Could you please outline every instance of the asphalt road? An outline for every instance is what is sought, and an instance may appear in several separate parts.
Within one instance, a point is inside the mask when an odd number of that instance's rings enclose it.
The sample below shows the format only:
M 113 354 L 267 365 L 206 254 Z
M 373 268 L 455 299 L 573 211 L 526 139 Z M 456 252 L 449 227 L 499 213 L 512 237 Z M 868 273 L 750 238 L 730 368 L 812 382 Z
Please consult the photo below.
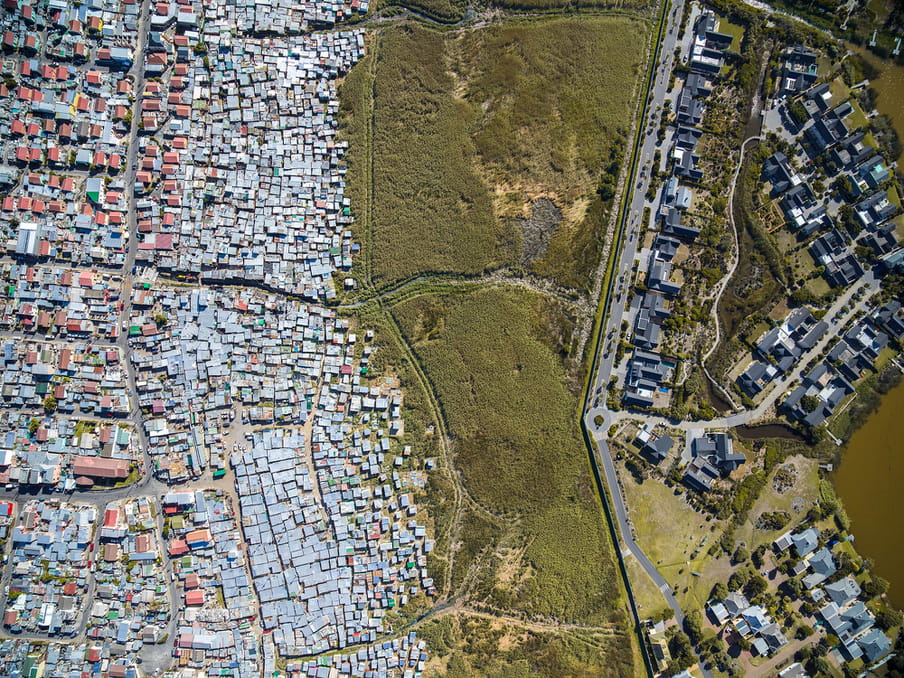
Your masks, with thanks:
M 620 338 L 622 320 L 626 311 L 627 291 L 640 237 L 646 225 L 641 222 L 647 205 L 646 194 L 650 186 L 654 156 L 657 148 L 659 121 L 667 106 L 666 95 L 674 61 L 674 52 L 678 42 L 678 31 L 683 12 L 683 0 L 677 0 L 669 11 L 660 52 L 660 61 L 655 70 L 649 93 L 649 99 L 646 116 L 642 123 L 638 162 L 625 190 L 631 191 L 627 206 L 620 253 L 613 274 L 614 283 L 611 292 L 607 291 L 609 305 L 599 347 L 596 369 L 585 414 L 585 425 L 595 440 L 598 460 L 608 489 L 610 504 L 624 548 L 633 556 L 663 594 L 679 625 L 683 625 L 684 614 L 669 585 L 634 539 L 614 464 L 607 444 L 608 422 L 605 418 L 606 408 L 590 405 L 605 399 L 605 390 L 615 367 L 616 345 Z M 604 423 L 598 427 L 594 420 L 597 414 L 604 414 Z M 700 664 L 700 670 L 704 678 L 711 678 L 711 673 Z
M 704 428 L 726 428 L 744 425 L 762 418 L 775 404 L 790 384 L 801 378 L 808 365 L 851 318 L 864 308 L 871 293 L 878 289 L 878 281 L 871 272 L 837 299 L 825 316 L 830 327 L 825 335 L 772 390 L 756 408 L 707 421 L 682 422 L 630 412 L 608 410 L 605 403 L 607 386 L 617 366 L 614 362 L 626 309 L 627 293 L 639 239 L 646 225 L 641 223 L 645 207 L 653 207 L 645 198 L 650 185 L 653 158 L 657 147 L 658 119 L 667 105 L 665 97 L 672 68 L 683 1 L 674 4 L 669 17 L 660 55 L 660 61 L 652 84 L 637 165 L 627 189 L 633 191 L 629 200 L 618 263 L 613 273 L 614 283 L 608 298 L 608 306 L 599 346 L 599 354 L 584 417 L 586 428 L 595 439 L 598 459 L 608 490 L 610 503 L 625 551 L 632 555 L 660 590 L 679 624 L 683 624 L 684 614 L 669 585 L 634 539 L 616 469 L 607 443 L 608 429 L 612 424 L 625 418 L 638 419 L 650 424 L 662 424 L 686 430 Z M 868 293 L 859 301 L 852 301 L 854 295 L 862 289 Z M 711 678 L 711 673 L 701 665 L 699 670 L 705 678 Z

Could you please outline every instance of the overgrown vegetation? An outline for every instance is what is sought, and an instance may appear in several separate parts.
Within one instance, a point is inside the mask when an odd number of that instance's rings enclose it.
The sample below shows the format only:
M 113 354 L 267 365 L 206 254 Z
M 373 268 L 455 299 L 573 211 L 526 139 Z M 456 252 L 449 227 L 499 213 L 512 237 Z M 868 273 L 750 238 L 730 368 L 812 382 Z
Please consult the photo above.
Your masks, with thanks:
M 527 11 L 570 12 L 584 8 L 604 9 L 609 8 L 646 10 L 656 5 L 648 0 L 489 0 L 477 3 L 460 0 L 382 0 L 379 6 L 401 6 L 423 14 L 440 22 L 451 23 L 464 19 L 469 8 L 477 10 L 494 7 L 505 9 Z
M 355 66 L 341 89 L 344 136 L 349 139 L 350 195 L 365 212 L 358 214 L 357 237 L 363 240 L 372 235 L 372 281 L 378 288 L 428 272 L 474 275 L 509 265 L 518 274 L 522 243 L 518 219 L 527 216 L 535 200 L 548 197 L 561 209 L 563 218 L 549 237 L 548 246 L 527 271 L 552 278 L 569 287 L 587 289 L 602 252 L 605 225 L 622 165 L 635 90 L 647 44 L 648 26 L 640 20 L 623 17 L 588 17 L 499 25 L 458 33 L 440 33 L 420 27 L 395 27 L 381 31 L 375 41 L 375 75 L 371 78 L 368 59 Z M 373 126 L 367 124 L 372 94 Z M 369 173 L 368 148 L 373 156 L 373 174 Z
M 578 396 L 568 388 L 569 376 L 556 354 L 561 338 L 545 330 L 544 318 L 551 317 L 548 299 L 522 289 L 487 288 L 463 294 L 418 297 L 401 303 L 392 310 L 433 386 L 455 445 L 455 460 L 471 497 L 498 519 L 498 544 L 502 546 L 478 574 L 477 589 L 482 599 L 501 607 L 567 620 L 606 621 L 617 611 L 620 594 L 608 534 L 577 423 Z M 480 520 L 470 519 L 462 532 L 460 553 L 470 559 L 484 547 L 495 548 L 497 535 Z
M 738 179 L 734 203 L 734 215 L 740 250 L 737 269 L 727 285 L 719 304 L 719 317 L 725 339 L 712 356 L 710 368 L 719 375 L 725 370 L 746 324 L 756 324 L 758 318 L 768 313 L 780 299 L 788 282 L 787 265 L 772 236 L 767 231 L 757 214 L 754 199 L 756 192 L 758 168 L 762 165 L 763 153 L 750 146 Z
M 490 192 L 473 166 L 475 148 L 470 136 L 473 113 L 467 104 L 453 96 L 454 83 L 444 60 L 445 37 L 429 30 L 405 27 L 389 29 L 378 38 L 376 71 L 374 85 L 372 224 L 372 276 L 375 284 L 390 283 L 428 271 L 474 274 L 509 262 L 515 235 L 513 226 L 494 221 Z
M 853 434 L 880 405 L 882 396 L 898 384 L 901 379 L 901 374 L 894 365 L 889 364 L 878 374 L 870 375 L 856 386 L 857 395 L 846 409 L 833 418 L 831 429 L 836 436 L 842 440 L 847 441 Z
M 626 677 L 634 675 L 629 637 L 622 633 L 611 634 L 588 631 L 551 633 L 529 630 L 517 626 L 495 623 L 486 619 L 464 615 L 448 615 L 427 622 L 418 628 L 418 635 L 427 641 L 428 650 L 447 659 L 430 674 L 448 678 L 482 678 L 486 676 L 504 676 L 508 678 L 528 678 L 532 676 L 587 678 L 601 675 L 601 667 L 605 667 L 605 676 Z
M 571 287 L 587 288 L 602 251 L 604 226 L 623 161 L 635 83 L 639 77 L 648 28 L 638 20 L 596 17 L 499 26 L 463 34 L 457 41 L 451 61 L 467 100 L 476 111 L 474 140 L 481 160 L 483 174 L 496 193 L 497 216 L 503 220 L 523 215 L 533 199 L 550 196 L 563 210 L 565 218 L 553 235 L 546 255 L 533 263 L 533 271 Z M 618 34 L 618 49 L 612 48 Z

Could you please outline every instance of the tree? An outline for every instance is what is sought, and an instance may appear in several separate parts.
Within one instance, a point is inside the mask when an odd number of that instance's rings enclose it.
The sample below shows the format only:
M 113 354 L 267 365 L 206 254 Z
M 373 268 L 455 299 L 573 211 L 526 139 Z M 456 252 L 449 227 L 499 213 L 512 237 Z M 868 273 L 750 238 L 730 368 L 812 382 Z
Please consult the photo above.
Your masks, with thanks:
M 685 617 L 683 626 L 684 630 L 692 644 L 697 645 L 702 638 L 702 613 L 697 608 L 689 611 Z
M 49 415 L 56 411 L 58 404 L 57 399 L 52 395 L 47 395 L 43 401 L 43 406 L 45 410 Z
M 727 586 L 722 582 L 717 582 L 712 589 L 710 594 L 710 598 L 714 600 L 723 600 L 727 597 L 729 592 Z
M 756 598 L 765 592 L 768 588 L 768 584 L 764 577 L 755 572 L 749 580 L 744 588 L 745 595 L 749 598 Z
M 711 629 L 706 629 L 702 634 L 701 638 L 698 644 L 702 654 L 713 658 L 722 648 L 722 642 L 717 636 L 715 632 Z
M 896 610 L 889 608 L 885 608 L 878 611 L 875 615 L 876 623 L 883 631 L 887 631 L 892 628 L 899 626 L 902 622 L 902 614 Z
M 807 413 L 811 413 L 815 411 L 817 407 L 819 407 L 821 401 L 817 396 L 811 395 L 805 395 L 801 397 L 799 402 L 803 410 Z
M 803 640 L 809 637 L 814 632 L 813 628 L 806 624 L 802 624 L 796 628 L 795 635 L 796 639 Z
M 807 663 L 805 667 L 810 674 L 816 676 L 825 676 L 832 675 L 831 664 L 822 656 L 817 657 L 812 657 Z
M 731 590 L 736 590 L 743 589 L 748 583 L 750 576 L 749 570 L 743 569 L 733 573 L 729 579 L 728 584 L 728 588 Z
M 40 426 L 40 421 L 36 418 L 32 418 L 29 423 L 29 434 L 32 438 Z
M 870 599 L 880 596 L 887 592 L 889 585 L 887 581 L 880 577 L 874 576 L 862 585 L 862 592 Z
M 803 105 L 800 101 L 794 100 L 788 107 L 788 111 L 793 119 L 798 125 L 802 125 L 809 119 L 809 115 Z
M 748 559 L 750 555 L 747 548 L 740 544 L 735 551 L 732 557 L 732 564 L 739 564 L 744 562 Z
M 159 328 L 165 327 L 168 323 L 168 318 L 165 314 L 161 313 L 157 313 L 154 317 L 155 322 Z
M 677 631 L 671 638 L 668 643 L 670 653 L 678 669 L 676 673 L 681 671 L 689 667 L 695 663 L 692 645 L 687 635 L 681 631 Z
M 598 189 L 598 193 L 602 201 L 605 202 L 612 200 L 615 194 L 615 188 L 610 178 L 606 177 L 600 183 Z
M 807 645 L 802 647 L 796 651 L 794 657 L 795 661 L 803 663 L 810 659 L 812 655 L 812 650 L 811 646 Z
M 781 586 L 782 591 L 790 597 L 794 599 L 800 598 L 804 590 L 802 582 L 797 577 L 791 577 L 784 582 Z
M 766 545 L 761 545 L 755 549 L 751 556 L 752 564 L 758 569 L 764 568 L 765 560 L 764 558 L 766 550 Z
M 792 292 L 790 299 L 795 305 L 800 306 L 808 304 L 815 304 L 817 301 L 816 295 L 806 286 L 802 286 Z
M 839 210 L 838 216 L 841 224 L 852 238 L 860 234 L 861 226 L 855 217 L 853 208 L 848 204 L 844 204 Z

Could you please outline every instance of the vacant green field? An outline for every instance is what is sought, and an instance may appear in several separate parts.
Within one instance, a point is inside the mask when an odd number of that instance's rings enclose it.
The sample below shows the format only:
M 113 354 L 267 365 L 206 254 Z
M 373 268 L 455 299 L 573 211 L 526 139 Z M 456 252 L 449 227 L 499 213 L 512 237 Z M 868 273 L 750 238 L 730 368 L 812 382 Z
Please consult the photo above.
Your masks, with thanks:
M 419 636 L 425 639 L 434 658 L 428 663 L 426 674 L 450 678 L 501 676 L 509 678 L 528 678 L 532 676 L 555 676 L 581 678 L 604 676 L 627 678 L 634 675 L 631 641 L 624 633 L 605 631 L 544 632 L 464 614 L 448 615 L 426 622 L 417 629 Z
M 536 10 L 551 10 L 562 9 L 569 10 L 579 8 L 600 8 L 641 9 L 653 7 L 655 3 L 644 0 L 494 0 L 488 4 L 499 7 L 525 11 Z
M 372 43 L 371 56 L 354 67 L 339 90 L 343 136 L 348 140 L 349 191 L 356 217 L 355 236 L 364 244 L 364 261 L 356 264 L 359 278 L 367 269 L 375 286 L 387 285 L 428 271 L 474 274 L 508 263 L 494 257 L 516 233 L 514 227 L 496 224 L 489 190 L 472 165 L 476 150 L 470 137 L 471 112 L 465 102 L 454 100 L 452 76 L 446 71 L 443 35 L 423 29 L 394 28 L 378 33 Z
M 561 222 L 551 225 L 547 245 L 526 260 L 533 271 L 572 287 L 586 289 L 601 253 L 609 207 L 595 192 L 604 176 L 617 177 L 649 35 L 649 24 L 627 17 L 586 17 L 579 19 L 550 19 L 444 33 L 409 25 L 379 30 L 369 59 L 356 65 L 340 89 L 343 136 L 349 140 L 349 190 L 357 217 L 356 234 L 370 249 L 372 283 L 379 288 L 427 272 L 473 275 L 522 262 L 522 236 L 517 217 L 527 216 L 535 199 L 550 198 L 562 212 Z M 373 126 L 362 122 L 372 112 Z
M 486 546 L 494 554 L 480 574 L 478 589 L 484 599 L 496 606 L 559 619 L 600 623 L 609 620 L 622 601 L 610 540 L 577 424 L 578 397 L 568 388 L 571 382 L 557 354 L 562 337 L 561 314 L 546 299 L 526 290 L 490 287 L 464 294 L 421 297 L 405 301 L 392 310 L 434 389 L 454 443 L 456 463 L 470 496 L 497 518 L 495 531 L 484 518 L 466 520 L 460 553 L 472 555 Z M 453 584 L 462 576 L 453 572 Z
M 471 7 L 478 11 L 485 8 L 497 7 L 504 9 L 527 11 L 571 11 L 581 8 L 593 8 L 635 10 L 648 10 L 656 5 L 650 0 L 490 0 L 478 3 L 470 3 L 463 0 L 381 0 L 374 8 L 397 6 L 404 7 L 440 21 L 449 23 L 464 19 L 467 8 Z
M 531 24 L 503 25 L 461 34 L 452 53 L 453 67 L 466 99 L 477 110 L 474 137 L 484 175 L 496 194 L 497 218 L 508 219 L 526 215 L 533 200 L 549 196 L 563 210 L 563 219 L 552 235 L 547 252 L 532 262 L 533 271 L 575 288 L 587 288 L 603 247 L 603 235 L 609 204 L 604 204 L 594 192 L 605 171 L 616 177 L 623 161 L 632 106 L 635 99 L 634 84 L 639 78 L 649 29 L 644 23 L 619 17 L 547 21 Z
M 440 22 L 452 23 L 463 19 L 470 3 L 463 0 L 379 0 L 373 7 L 374 11 L 381 8 L 395 6 L 407 8 L 417 13 L 423 14 Z

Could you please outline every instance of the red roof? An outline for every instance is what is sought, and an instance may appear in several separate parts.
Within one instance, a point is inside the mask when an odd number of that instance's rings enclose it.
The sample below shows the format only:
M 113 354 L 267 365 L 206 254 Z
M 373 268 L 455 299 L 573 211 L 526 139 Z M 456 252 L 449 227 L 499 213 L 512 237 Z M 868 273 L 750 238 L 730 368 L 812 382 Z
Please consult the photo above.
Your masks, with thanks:
M 73 475 L 77 475 L 88 476 L 94 478 L 123 479 L 128 476 L 129 468 L 129 461 L 125 459 L 92 457 L 88 456 L 78 456 L 73 465 Z

